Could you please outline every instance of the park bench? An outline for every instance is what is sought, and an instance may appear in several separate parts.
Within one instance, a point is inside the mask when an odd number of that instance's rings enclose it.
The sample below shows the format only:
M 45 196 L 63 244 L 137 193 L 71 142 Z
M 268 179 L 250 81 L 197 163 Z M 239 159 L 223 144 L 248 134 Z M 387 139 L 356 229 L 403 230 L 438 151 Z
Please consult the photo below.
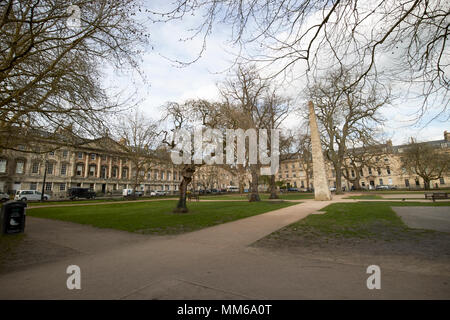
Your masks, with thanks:
M 199 201 L 199 193 L 189 193 L 188 196 L 188 201 L 192 201 L 192 199 L 196 199 L 194 200 Z
M 425 199 L 430 199 L 434 201 L 437 199 L 449 199 L 449 193 L 443 192 L 434 192 L 432 193 L 425 193 Z

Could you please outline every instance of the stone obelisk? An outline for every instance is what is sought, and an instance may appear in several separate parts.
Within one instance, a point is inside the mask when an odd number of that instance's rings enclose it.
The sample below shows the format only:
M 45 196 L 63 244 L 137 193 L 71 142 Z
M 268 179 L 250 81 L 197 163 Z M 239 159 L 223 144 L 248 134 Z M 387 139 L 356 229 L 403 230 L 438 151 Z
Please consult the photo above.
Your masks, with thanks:
M 323 154 L 318 127 L 314 110 L 313 102 L 309 101 L 308 104 L 309 110 L 309 114 L 310 130 L 312 150 L 313 170 L 315 200 L 318 200 L 322 201 L 331 200 L 331 193 L 329 189 L 328 182 Z

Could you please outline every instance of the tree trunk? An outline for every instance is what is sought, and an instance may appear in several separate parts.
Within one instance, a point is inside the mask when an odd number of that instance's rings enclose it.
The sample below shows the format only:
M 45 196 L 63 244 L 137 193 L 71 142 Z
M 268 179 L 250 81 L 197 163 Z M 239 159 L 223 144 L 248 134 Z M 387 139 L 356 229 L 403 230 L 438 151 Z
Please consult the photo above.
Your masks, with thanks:
M 424 189 L 426 190 L 430 190 L 430 180 L 428 179 L 424 179 Z
M 179 191 L 180 193 L 179 200 L 176 207 L 173 211 L 175 213 L 187 213 L 188 209 L 186 203 L 187 188 L 189 184 L 192 180 L 193 175 L 195 171 L 195 165 L 185 165 L 181 173 L 182 173 L 183 178 L 179 186 Z
M 258 166 L 256 165 L 251 165 L 251 173 L 252 177 L 251 186 L 251 196 L 250 194 L 249 202 L 261 201 L 260 200 L 260 199 L 258 191 Z
M 336 194 L 341 194 L 343 193 L 342 188 L 342 171 L 340 165 L 339 167 L 335 167 L 336 179 Z
M 310 191 L 310 171 L 309 169 L 305 171 L 306 175 L 306 190 L 309 191 Z
M 188 209 L 186 203 L 187 185 L 191 182 L 192 178 L 188 177 L 189 178 L 184 177 L 183 178 L 179 186 L 180 193 L 179 200 L 176 207 L 173 212 L 176 213 L 187 213 Z
M 276 185 L 275 180 L 275 175 L 271 175 L 269 184 L 270 194 L 269 199 L 279 199 L 279 197 L 277 193 Z

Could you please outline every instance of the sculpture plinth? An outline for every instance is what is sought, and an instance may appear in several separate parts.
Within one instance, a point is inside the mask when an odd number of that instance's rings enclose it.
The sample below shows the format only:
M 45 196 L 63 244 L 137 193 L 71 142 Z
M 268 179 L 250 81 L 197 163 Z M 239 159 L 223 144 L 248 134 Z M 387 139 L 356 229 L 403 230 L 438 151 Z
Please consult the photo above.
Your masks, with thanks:
M 308 103 L 309 109 L 309 114 L 310 130 L 312 150 L 313 169 L 314 187 L 315 200 L 324 201 L 331 200 L 331 193 L 328 185 L 328 181 L 326 173 L 326 169 L 321 144 L 320 137 L 313 104 L 310 100 Z

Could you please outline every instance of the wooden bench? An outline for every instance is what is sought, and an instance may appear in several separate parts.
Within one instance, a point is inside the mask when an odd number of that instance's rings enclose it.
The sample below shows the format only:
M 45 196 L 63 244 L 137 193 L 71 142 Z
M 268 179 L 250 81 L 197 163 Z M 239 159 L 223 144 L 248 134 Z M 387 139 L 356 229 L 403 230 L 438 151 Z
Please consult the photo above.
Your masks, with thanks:
M 431 193 L 425 193 L 425 199 L 429 199 L 433 200 L 433 202 L 437 199 L 449 199 L 449 193 L 443 192 L 435 192 Z
M 192 201 L 192 199 L 196 199 L 194 200 L 199 201 L 199 194 L 197 193 L 189 193 L 188 196 L 188 201 Z

